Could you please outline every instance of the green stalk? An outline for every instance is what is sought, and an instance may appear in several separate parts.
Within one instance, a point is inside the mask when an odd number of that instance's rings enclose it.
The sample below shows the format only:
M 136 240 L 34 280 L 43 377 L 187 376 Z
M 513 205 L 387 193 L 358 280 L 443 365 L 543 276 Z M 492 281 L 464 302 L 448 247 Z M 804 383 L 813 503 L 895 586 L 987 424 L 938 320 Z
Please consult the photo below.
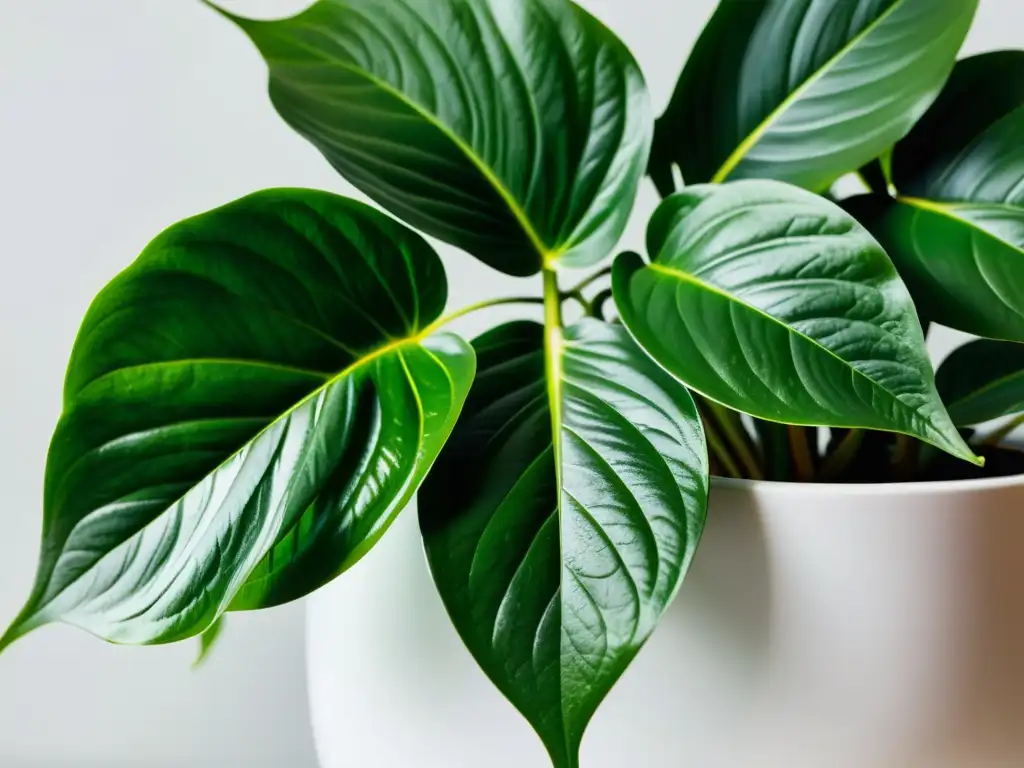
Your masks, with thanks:
M 756 454 L 756 450 L 749 436 L 744 429 L 738 415 L 718 403 L 705 399 L 706 404 L 721 428 L 725 438 L 741 463 L 748 477 L 757 480 L 764 480 L 765 476 Z
M 893 456 L 893 473 L 894 479 L 900 482 L 910 481 L 915 477 L 921 444 L 917 439 L 905 434 L 897 434 L 895 448 Z
M 823 481 L 834 481 L 842 475 L 856 456 L 864 440 L 865 432 L 861 429 L 850 429 L 840 442 L 836 448 L 826 459 L 822 467 L 820 476 Z
M 729 477 L 738 479 L 743 477 L 742 471 L 730 453 L 728 447 L 717 430 L 714 420 L 709 417 L 705 409 L 701 408 L 698 400 L 698 409 L 702 417 L 706 441 L 710 452 L 714 458 Z
M 431 324 L 420 333 L 424 337 L 429 335 L 441 327 L 467 315 L 483 309 L 504 305 L 519 304 L 543 304 L 545 299 L 538 297 L 507 297 L 487 300 L 475 303 L 462 308 L 440 318 Z
M 797 480 L 801 482 L 815 482 L 815 465 L 814 456 L 808 440 L 808 431 L 805 427 L 789 425 L 787 429 L 789 435 L 792 454 L 796 471 Z
M 594 283 L 603 278 L 610 275 L 612 271 L 612 267 L 606 267 L 589 276 L 573 287 L 565 292 L 568 295 L 581 292 Z

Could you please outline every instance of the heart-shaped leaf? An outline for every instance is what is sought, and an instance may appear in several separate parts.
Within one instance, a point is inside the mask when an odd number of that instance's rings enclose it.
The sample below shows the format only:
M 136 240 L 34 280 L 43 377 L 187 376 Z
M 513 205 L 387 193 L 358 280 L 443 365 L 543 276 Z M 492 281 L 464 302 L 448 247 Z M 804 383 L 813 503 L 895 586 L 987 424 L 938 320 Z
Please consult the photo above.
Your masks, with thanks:
M 937 387 L 954 422 L 961 426 L 975 425 L 991 420 L 1024 412 L 1024 345 L 1008 342 L 988 340 L 975 340 L 955 350 L 941 365 L 936 376 Z
M 323 193 L 282 189 L 254 195 L 171 227 L 95 299 L 78 335 L 66 380 L 65 409 L 52 442 L 46 470 L 43 545 L 37 582 L 27 606 L 0 646 L 46 622 L 64 621 L 119 643 L 167 642 L 200 633 L 218 617 L 257 566 L 261 573 L 246 586 L 245 607 L 281 602 L 314 589 L 355 561 L 383 532 L 415 490 L 456 420 L 475 371 L 470 345 L 450 334 L 427 335 L 446 300 L 446 281 L 439 258 L 421 237 L 364 205 Z
M 945 91 L 914 132 L 896 147 L 893 164 L 894 182 L 900 196 L 894 204 L 869 208 L 864 219 L 889 252 L 926 316 L 938 323 L 983 336 L 1024 342 L 1024 183 L 1024 51 L 988 53 L 959 62 Z
M 589 718 L 649 635 L 678 588 L 703 530 L 707 493 L 707 458 L 696 408 L 686 389 L 646 357 L 623 329 L 590 320 L 553 335 L 545 355 L 544 328 L 528 321 L 503 325 L 474 341 L 480 368 L 461 421 L 419 495 L 421 524 L 433 576 L 454 624 L 482 669 L 539 732 L 557 768 L 577 768 L 579 745 Z
M 747 178 L 767 178 L 785 181 L 816 191 L 827 189 L 836 179 L 874 159 L 909 132 L 940 91 L 971 24 L 979 0 L 723 0 L 692 53 L 666 113 L 659 119 L 650 173 L 664 194 L 672 191 L 671 166 L 677 163 L 687 184 Z
M 340 173 L 386 208 L 419 229 L 466 250 L 493 267 L 514 275 L 534 275 L 544 264 L 591 265 L 608 255 L 625 226 L 647 158 L 653 125 L 646 87 L 632 54 L 605 26 L 568 0 L 321 0 L 294 18 L 268 22 L 231 17 L 255 42 L 270 66 L 270 95 L 280 115 L 319 149 Z
M 613 276 L 615 297 L 624 323 L 647 352 L 690 387 L 727 406 L 763 419 L 792 424 L 888 430 L 918 437 L 964 459 L 977 460 L 951 422 L 935 390 L 934 378 L 912 300 L 884 251 L 852 217 L 837 206 L 809 192 L 773 181 L 743 181 L 721 186 L 694 186 L 668 198 L 657 210 L 648 229 L 648 246 L 654 260 L 646 266 L 636 254 L 619 256 Z

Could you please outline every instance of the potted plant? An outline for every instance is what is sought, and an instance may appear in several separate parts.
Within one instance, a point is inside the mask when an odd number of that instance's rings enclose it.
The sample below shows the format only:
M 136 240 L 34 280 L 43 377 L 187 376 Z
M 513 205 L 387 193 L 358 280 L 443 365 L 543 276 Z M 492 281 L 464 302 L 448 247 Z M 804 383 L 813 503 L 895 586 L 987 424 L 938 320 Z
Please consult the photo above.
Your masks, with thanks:
M 320 0 L 295 18 L 257 22 L 215 8 L 251 38 L 270 66 L 270 96 L 280 115 L 385 212 L 323 191 L 264 190 L 170 227 L 95 298 L 73 349 L 45 478 L 43 543 L 36 586 L 0 647 L 49 622 L 69 622 L 111 642 L 145 644 L 213 637 L 225 612 L 267 608 L 311 594 L 367 555 L 414 496 L 432 578 L 457 632 L 485 674 L 535 729 L 556 768 L 577 767 L 586 726 L 675 598 L 704 533 L 711 474 L 716 476 L 706 545 L 733 519 L 763 527 L 769 594 L 768 710 L 732 765 L 977 765 L 1019 754 L 1022 608 L 1011 587 L 1024 570 L 1016 554 L 1024 489 L 1019 455 L 1002 444 L 1024 409 L 1024 143 L 1024 53 L 1012 50 L 955 61 L 979 0 L 723 0 L 695 47 L 666 112 L 655 122 L 643 77 L 627 47 L 571 0 Z M 448 313 L 445 269 L 418 229 L 511 276 L 539 276 L 537 292 L 519 299 L 480 298 Z M 649 221 L 647 254 L 613 254 L 645 174 L 665 197 Z M 456 318 L 505 303 L 537 304 L 544 321 L 515 320 L 468 341 L 446 327 Z M 314 689 L 314 714 L 327 767 L 343 764 L 346 723 Z M 987 337 L 956 351 L 935 377 L 924 343 L 933 322 Z M 521 765 L 523 758 L 487 743 L 489 765 Z M 856 173 L 865 194 L 840 198 L 835 183 Z M 421 741 L 389 754 L 426 765 Z M 584 765 L 621 765 L 621 755 L 593 753 Z M 446 745 L 439 766 L 467 760 Z M 1012 421 L 993 430 L 974 428 L 999 417 Z

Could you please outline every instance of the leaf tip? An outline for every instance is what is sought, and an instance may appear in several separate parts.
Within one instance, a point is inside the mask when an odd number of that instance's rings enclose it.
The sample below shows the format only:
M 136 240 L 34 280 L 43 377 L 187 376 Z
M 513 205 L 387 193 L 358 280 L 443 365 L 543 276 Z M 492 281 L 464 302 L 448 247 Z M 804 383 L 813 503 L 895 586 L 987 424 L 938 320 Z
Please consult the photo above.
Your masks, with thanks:
M 222 632 L 224 625 L 224 617 L 220 616 L 202 633 L 199 639 L 200 648 L 196 658 L 193 662 L 191 668 L 194 670 L 201 668 L 210 656 Z
M 0 638 L 0 655 L 16 641 L 31 631 L 34 627 L 23 621 L 20 615 L 8 628 Z

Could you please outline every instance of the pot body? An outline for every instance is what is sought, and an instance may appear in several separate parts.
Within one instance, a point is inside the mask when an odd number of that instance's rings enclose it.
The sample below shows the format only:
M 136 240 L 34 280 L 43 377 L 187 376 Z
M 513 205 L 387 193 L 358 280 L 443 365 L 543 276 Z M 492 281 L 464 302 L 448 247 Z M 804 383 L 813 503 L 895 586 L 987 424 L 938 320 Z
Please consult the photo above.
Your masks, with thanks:
M 584 768 L 658 767 L 785 768 L 980 768 L 1024 764 L 1024 479 L 892 486 L 803 486 L 763 483 L 715 482 L 705 536 L 684 586 L 662 624 L 595 716 L 583 744 Z M 360 565 L 309 600 L 308 663 L 311 713 L 322 768 L 542 767 L 548 764 L 544 750 L 527 725 L 481 673 L 451 627 L 425 565 L 414 516 L 410 509 Z

